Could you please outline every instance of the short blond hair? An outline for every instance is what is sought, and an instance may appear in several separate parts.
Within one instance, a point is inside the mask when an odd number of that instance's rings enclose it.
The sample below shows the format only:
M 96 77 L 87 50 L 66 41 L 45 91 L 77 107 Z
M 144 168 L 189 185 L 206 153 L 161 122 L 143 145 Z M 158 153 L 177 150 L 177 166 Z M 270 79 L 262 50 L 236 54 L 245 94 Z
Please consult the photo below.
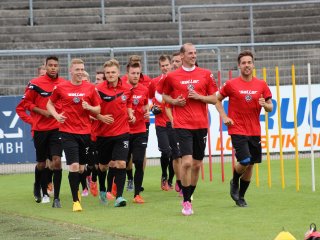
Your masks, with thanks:
M 129 62 L 141 62 L 142 59 L 141 56 L 137 55 L 132 55 L 130 56 L 129 57 Z
M 111 59 L 107 61 L 106 61 L 103 66 L 103 68 L 108 67 L 116 66 L 120 71 L 120 66 L 119 62 L 115 59 Z
M 88 72 L 84 71 L 83 74 L 85 78 L 88 78 L 86 79 L 90 82 L 91 81 L 90 76 Z
M 75 58 L 71 60 L 71 62 L 70 67 L 71 67 L 75 64 L 84 64 L 84 61 L 82 59 L 78 58 Z

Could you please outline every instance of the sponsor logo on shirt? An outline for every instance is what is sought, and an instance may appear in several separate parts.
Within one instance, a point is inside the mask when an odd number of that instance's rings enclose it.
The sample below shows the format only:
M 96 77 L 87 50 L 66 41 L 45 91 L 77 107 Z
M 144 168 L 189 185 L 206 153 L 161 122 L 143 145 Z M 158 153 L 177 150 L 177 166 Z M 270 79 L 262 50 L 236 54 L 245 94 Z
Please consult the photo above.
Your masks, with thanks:
M 193 91 L 195 89 L 194 85 L 190 83 L 190 84 L 187 85 L 188 92 L 189 91 Z
M 121 98 L 121 99 L 124 103 L 127 99 L 126 95 L 122 95 Z
M 246 95 L 245 98 L 246 101 L 249 102 L 252 100 L 252 96 L 250 95 Z
M 239 90 L 240 95 L 241 94 L 244 94 L 245 95 L 245 99 L 248 103 L 249 102 L 252 100 L 252 95 L 256 94 L 258 91 L 250 90 Z
M 193 85 L 191 84 L 195 84 L 199 83 L 200 80 L 195 80 L 189 79 L 191 80 L 184 80 L 180 81 L 180 84 L 185 85 L 190 84 Z
M 242 94 L 252 94 L 250 95 L 255 94 L 259 91 L 247 90 L 239 90 L 239 93 Z
M 68 96 L 70 96 L 73 97 L 71 96 L 76 97 L 81 97 L 85 96 L 85 93 L 68 93 Z
M 80 98 L 78 97 L 74 97 L 73 100 L 74 103 L 78 104 L 80 102 Z
M 133 95 L 133 103 L 134 105 L 138 105 L 139 103 L 139 99 L 142 98 L 142 95 Z

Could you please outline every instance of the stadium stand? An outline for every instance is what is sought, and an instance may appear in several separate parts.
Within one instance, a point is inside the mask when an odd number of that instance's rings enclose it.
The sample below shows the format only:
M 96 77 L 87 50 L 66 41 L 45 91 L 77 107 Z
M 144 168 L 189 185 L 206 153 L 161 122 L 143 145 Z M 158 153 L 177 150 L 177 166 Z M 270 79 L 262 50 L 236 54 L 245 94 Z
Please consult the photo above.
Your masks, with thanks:
M 33 0 L 34 27 L 29 25 L 29 0 L 2 0 L 0 4 L 0 50 L 27 49 L 78 48 L 120 47 L 179 45 L 178 25 L 177 21 L 172 22 L 171 1 L 167 0 L 150 1 L 146 0 L 111 0 L 105 1 L 105 24 L 101 24 L 101 17 L 100 0 L 57 0 L 53 1 Z M 265 7 L 254 7 L 254 24 L 255 42 L 276 42 L 320 40 L 320 4 Z M 183 24 L 183 41 L 200 44 L 250 43 L 249 14 L 247 8 L 206 8 L 190 10 L 183 10 L 182 18 Z M 15 94 L 21 94 L 28 79 L 24 79 L 26 75 L 35 76 L 34 62 L 40 62 L 39 57 L 33 56 L 23 62 L 23 68 L 17 68 L 16 59 L 0 58 L 0 95 Z M 295 47 L 288 47 L 286 57 L 281 53 L 274 52 L 272 57 L 288 71 L 292 63 L 291 59 L 305 55 L 320 51 L 317 49 L 311 48 L 302 53 Z M 233 49 L 224 48 L 222 56 L 223 68 L 236 71 L 237 67 L 234 62 L 235 53 Z M 218 0 L 214 1 L 204 0 L 197 0 L 196 4 L 237 3 L 266 2 L 262 0 L 251 1 L 237 0 Z M 269 52 L 261 50 L 258 55 L 261 65 L 273 67 L 274 63 L 263 61 Z M 158 74 L 157 61 L 157 55 L 148 65 L 156 71 L 149 71 L 151 76 Z M 175 0 L 176 8 L 182 5 L 195 4 L 193 0 Z M 94 56 L 96 62 L 104 62 L 105 56 Z M 204 65 L 207 58 L 204 51 L 201 55 L 204 60 L 199 64 Z M 61 64 L 66 63 L 68 59 L 62 59 Z M 280 1 L 270 0 L 267 2 L 282 2 Z M 301 70 L 301 74 L 305 73 L 305 68 Z M 3 91 L 7 86 L 11 89 Z M 3 72 L 4 68 L 11 70 Z M 86 61 L 91 61 L 89 57 Z
M 113 47 L 174 45 L 178 44 L 178 22 L 172 22 L 171 5 L 171 0 L 148 1 L 144 0 L 131 1 L 117 0 L 105 1 L 105 16 L 106 24 L 101 24 L 100 0 L 59 0 L 53 1 L 33 0 L 34 27 L 28 26 L 29 16 L 28 0 L 15 1 L 1 0 L 0 11 L 0 49 L 60 48 Z M 255 42 L 300 41 L 320 39 L 320 18 L 319 14 L 320 4 L 307 4 L 309 5 L 262 7 L 255 7 L 254 14 Z M 185 41 L 197 42 L 197 44 L 213 44 L 250 42 L 249 15 L 248 8 L 241 8 L 207 8 L 187 10 L 182 11 L 183 29 L 183 36 Z M 243 3 L 251 1 L 237 1 L 233 0 L 221 1 L 210 1 L 200 0 L 195 4 L 218 3 Z M 176 7 L 181 5 L 194 4 L 194 1 L 186 0 L 187 1 L 176 0 Z M 265 2 L 261 0 L 252 2 Z

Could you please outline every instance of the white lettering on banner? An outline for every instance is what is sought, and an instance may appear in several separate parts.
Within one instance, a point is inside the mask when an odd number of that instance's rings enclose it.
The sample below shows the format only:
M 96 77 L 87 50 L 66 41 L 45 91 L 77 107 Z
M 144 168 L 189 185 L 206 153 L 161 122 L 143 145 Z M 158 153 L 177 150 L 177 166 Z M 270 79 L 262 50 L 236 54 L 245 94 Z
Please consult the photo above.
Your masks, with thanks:
M 23 138 L 23 132 L 21 128 L 18 128 L 16 133 L 4 133 L 4 132 L 0 127 L 0 139 L 5 138 Z M 9 128 L 10 129 L 16 128 L 15 127 L 19 119 L 18 115 L 16 113 L 10 123 Z M 9 117 L 11 116 L 13 112 L 11 111 L 2 111 L 2 112 L 5 117 Z
M 21 142 L 7 142 L 5 143 L 0 143 L 0 154 L 14 154 L 23 153 L 23 143 Z
M 0 139 L 3 138 L 22 138 L 23 136 L 23 132 L 21 128 L 18 128 L 18 132 L 16 133 L 9 133 L 5 134 L 1 128 L 0 130 Z

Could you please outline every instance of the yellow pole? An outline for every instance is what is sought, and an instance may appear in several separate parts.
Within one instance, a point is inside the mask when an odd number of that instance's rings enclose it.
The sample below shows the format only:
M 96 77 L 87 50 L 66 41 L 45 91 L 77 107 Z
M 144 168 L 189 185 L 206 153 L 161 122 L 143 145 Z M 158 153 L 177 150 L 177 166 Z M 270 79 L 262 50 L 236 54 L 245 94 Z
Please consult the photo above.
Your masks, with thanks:
M 283 152 L 282 139 L 282 134 L 281 117 L 280 100 L 280 93 L 279 74 L 279 70 L 277 66 L 275 70 L 276 72 L 276 82 L 277 100 L 277 108 L 278 120 L 279 138 L 280 156 L 280 165 L 281 177 L 282 189 L 286 188 L 285 187 L 284 170 L 284 168 Z
M 266 154 L 267 159 L 268 177 L 268 185 L 270 189 L 272 184 L 271 179 L 271 166 L 270 157 L 269 140 L 268 122 L 268 112 L 265 112 L 265 123 L 266 141 L 266 150 L 267 156 Z M 267 74 L 265 66 L 263 69 L 263 78 L 266 83 L 267 81 Z
M 294 121 L 295 147 L 295 154 L 296 172 L 296 191 L 299 191 L 300 187 L 299 170 L 299 162 L 298 145 L 298 141 L 297 122 L 297 114 L 296 91 L 295 72 L 295 67 L 296 66 L 292 65 L 292 82 L 293 100 L 293 105 Z
M 255 164 L 255 168 L 256 178 L 256 186 L 259 187 L 260 186 L 259 175 L 259 165 L 257 164 Z M 253 77 L 256 77 L 256 70 L 254 67 L 253 72 Z

